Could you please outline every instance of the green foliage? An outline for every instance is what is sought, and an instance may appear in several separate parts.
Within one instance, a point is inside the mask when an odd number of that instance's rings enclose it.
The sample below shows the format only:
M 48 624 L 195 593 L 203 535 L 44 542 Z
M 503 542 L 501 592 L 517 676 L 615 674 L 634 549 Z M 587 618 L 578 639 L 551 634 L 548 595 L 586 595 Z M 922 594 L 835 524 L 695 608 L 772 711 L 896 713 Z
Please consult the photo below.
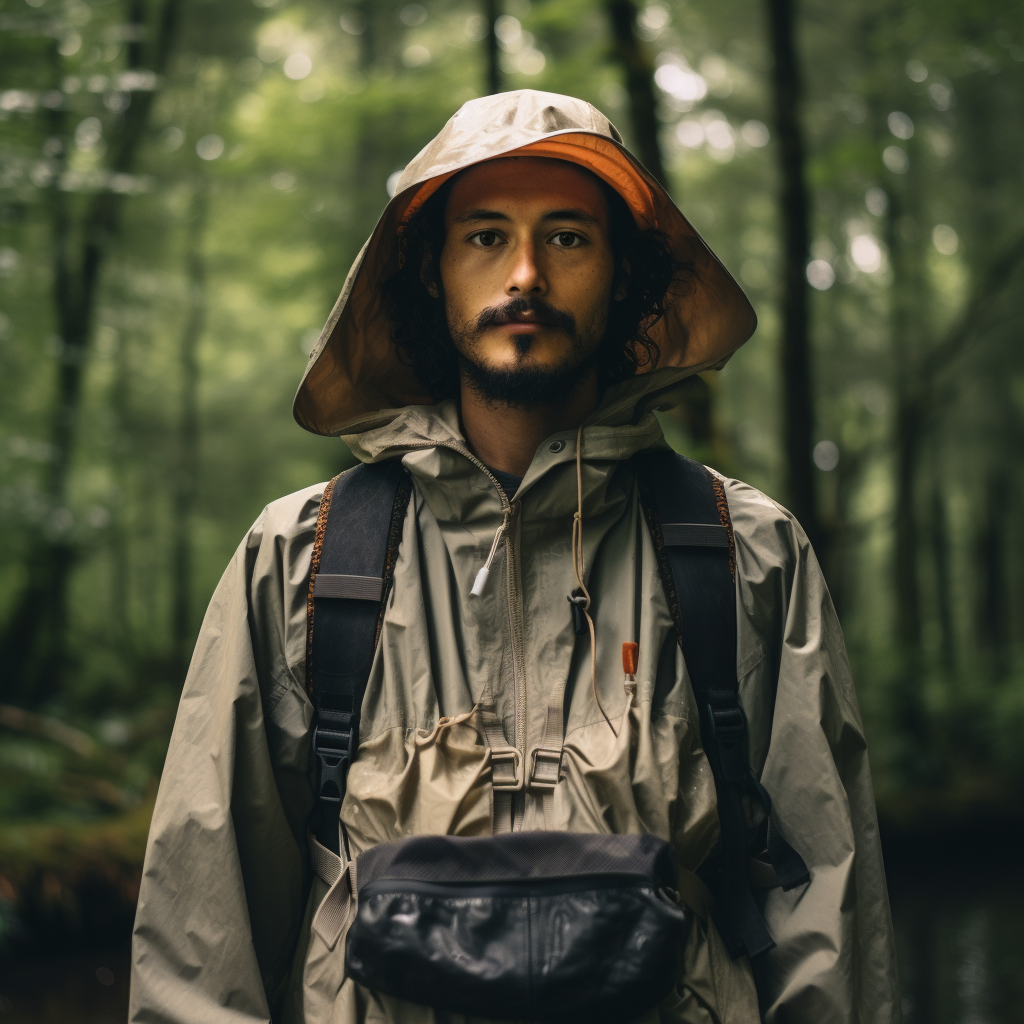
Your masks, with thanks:
M 188 645 L 225 562 L 265 502 L 336 473 L 351 458 L 340 442 L 307 436 L 290 420 L 291 393 L 352 260 L 387 200 L 387 182 L 484 82 L 482 6 L 457 0 L 328 4 L 315 0 L 191 0 L 181 6 L 165 73 L 154 77 L 132 65 L 133 44 L 158 38 L 164 4 L 87 0 L 2 0 L 0 29 L 0 623 L 10 622 L 33 575 L 38 544 L 60 540 L 74 559 L 60 684 L 17 700 L 80 731 L 96 746 L 89 758 L 10 718 L 0 722 L 0 817 L 55 822 L 121 821 L 144 808 L 159 767 L 182 677 L 181 608 Z M 865 710 L 881 794 L 896 807 L 920 792 L 994 792 L 1009 801 L 1024 775 L 1016 739 L 1024 714 L 1020 516 L 1024 365 L 1014 329 L 1021 316 L 1024 209 L 1019 190 L 1024 96 L 1024 13 L 983 2 L 828 4 L 807 0 L 801 32 L 814 238 L 811 270 L 819 481 L 830 543 L 820 554 L 843 619 Z M 661 68 L 661 139 L 672 190 L 681 207 L 751 294 L 761 322 L 757 336 L 665 426 L 673 442 L 785 500 L 780 449 L 778 184 L 767 80 L 770 61 L 761 9 L 733 0 L 703 6 L 672 1 L 643 8 L 639 30 Z M 573 93 L 599 104 L 630 138 L 631 125 L 603 6 L 590 0 L 509 0 L 499 29 L 505 83 Z M 83 361 L 81 400 L 65 498 L 46 482 L 55 461 L 55 378 L 69 351 L 58 328 L 55 244 L 87 241 L 90 202 L 105 194 L 121 197 L 120 218 L 101 240 L 104 258 Z M 144 95 L 154 99 L 131 170 L 111 171 L 119 130 Z

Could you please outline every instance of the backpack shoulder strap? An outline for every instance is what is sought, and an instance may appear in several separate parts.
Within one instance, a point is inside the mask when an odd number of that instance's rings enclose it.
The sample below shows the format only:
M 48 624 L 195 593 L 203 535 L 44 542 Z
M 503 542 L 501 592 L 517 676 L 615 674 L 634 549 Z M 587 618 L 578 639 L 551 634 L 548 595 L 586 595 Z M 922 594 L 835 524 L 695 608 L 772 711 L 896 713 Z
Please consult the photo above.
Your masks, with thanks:
M 771 820 L 770 798 L 749 767 L 746 721 L 739 701 L 736 648 L 737 640 L 735 542 L 723 483 L 703 465 L 666 449 L 643 454 L 638 460 L 640 499 L 658 555 L 659 568 L 699 710 L 702 742 L 715 779 L 721 832 L 720 869 L 716 889 L 716 923 L 731 954 L 755 956 L 775 946 L 752 895 L 748 876 L 747 833 L 743 796 L 755 795 L 768 814 L 768 852 L 781 885 L 788 890 L 810 878 L 803 860 L 783 838 Z
M 391 584 L 405 515 L 411 494 L 411 480 L 398 459 L 376 464 L 361 464 L 329 481 L 322 496 L 312 557 L 307 604 L 307 688 L 314 707 L 313 750 L 318 763 L 317 800 L 312 829 L 321 843 L 338 853 L 337 818 L 345 790 L 348 769 L 358 747 L 359 716 Z

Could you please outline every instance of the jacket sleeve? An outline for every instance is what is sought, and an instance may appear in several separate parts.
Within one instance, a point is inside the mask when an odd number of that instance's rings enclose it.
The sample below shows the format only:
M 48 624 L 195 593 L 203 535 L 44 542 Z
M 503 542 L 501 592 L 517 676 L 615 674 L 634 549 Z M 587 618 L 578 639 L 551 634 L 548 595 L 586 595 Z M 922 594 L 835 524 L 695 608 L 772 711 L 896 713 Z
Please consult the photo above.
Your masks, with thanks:
M 319 492 L 282 500 L 266 509 L 230 562 L 209 605 L 185 683 L 160 784 L 148 841 L 133 939 L 130 1020 L 139 1024 L 212 1024 L 269 1021 L 286 981 L 309 887 L 304 824 L 313 801 L 308 772 L 310 708 L 303 689 L 305 592 Z
M 770 639 L 760 689 L 771 691 L 772 676 L 777 675 L 774 708 L 762 705 L 767 714 L 751 714 L 752 762 L 773 800 L 773 815 L 782 832 L 807 862 L 812 880 L 789 892 L 771 888 L 764 896 L 764 915 L 777 946 L 754 965 L 765 1024 L 888 1024 L 901 1020 L 893 935 L 864 733 L 842 634 L 822 573 L 804 532 L 790 515 L 750 487 L 730 481 L 729 500 L 734 513 L 740 574 L 740 620 Z

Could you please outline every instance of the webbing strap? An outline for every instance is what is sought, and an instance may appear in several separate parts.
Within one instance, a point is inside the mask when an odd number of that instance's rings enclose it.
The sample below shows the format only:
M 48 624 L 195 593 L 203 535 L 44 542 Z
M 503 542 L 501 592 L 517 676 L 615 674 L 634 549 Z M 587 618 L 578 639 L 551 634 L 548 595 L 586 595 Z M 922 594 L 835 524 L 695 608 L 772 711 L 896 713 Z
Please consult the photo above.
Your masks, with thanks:
M 354 599 L 380 602 L 383 594 L 384 582 L 383 578 L 351 575 L 321 573 L 316 574 L 314 588 L 314 598 Z
M 310 865 L 315 874 L 323 880 L 329 887 L 333 885 L 341 874 L 344 866 L 341 857 L 321 844 L 311 832 L 307 835 Z
M 748 875 L 747 826 L 742 797 L 749 792 L 760 800 L 769 814 L 769 855 L 781 881 L 788 889 L 809 879 L 803 859 L 787 844 L 770 818 L 770 799 L 749 768 L 746 720 L 739 701 L 736 667 L 736 606 L 734 544 L 724 486 L 703 465 L 669 451 L 646 452 L 638 461 L 641 500 L 659 558 L 659 567 L 700 714 L 701 739 L 715 779 L 721 835 L 720 869 L 715 887 L 715 919 L 730 954 L 754 956 L 773 948 L 774 942 L 752 896 Z
M 495 701 L 489 692 L 481 701 L 480 708 L 481 722 L 490 751 L 492 778 L 492 813 L 494 834 L 510 833 L 513 828 L 513 794 L 523 788 L 523 765 L 520 751 L 507 743 L 501 720 L 497 714 Z
M 560 781 L 565 733 L 565 696 L 569 680 L 567 675 L 559 677 L 548 698 L 545 716 L 545 724 L 540 743 L 531 749 L 526 770 L 526 785 L 542 799 L 546 828 L 552 828 L 553 797 L 554 791 Z M 569 598 L 573 608 L 574 621 L 585 622 L 586 618 L 583 611 L 585 598 L 585 587 L 589 581 L 589 567 L 583 567 L 582 587 L 577 587 Z M 590 627 L 583 625 L 574 629 L 575 636 L 586 636 L 590 642 Z M 583 526 L 581 520 L 579 525 L 581 545 Z
M 313 749 L 319 766 L 318 801 L 312 825 L 319 842 L 332 851 L 338 852 L 338 817 L 345 790 L 347 773 L 358 746 L 359 715 L 377 643 L 384 604 L 391 583 L 401 530 L 412 487 L 399 459 L 378 464 L 359 465 L 335 478 L 325 489 L 320 508 L 312 558 L 307 615 L 307 679 L 314 708 Z
M 358 898 L 356 860 L 347 858 L 343 860 L 338 854 L 321 844 L 314 835 L 310 834 L 308 840 L 311 867 L 321 880 L 328 886 L 328 890 L 312 918 L 311 931 L 332 951 L 347 932 L 356 913 Z
M 564 738 L 564 701 L 567 683 L 567 678 L 561 677 L 549 696 L 546 710 L 545 725 L 540 744 L 532 748 L 526 768 L 527 785 L 533 791 L 546 795 L 552 792 L 559 782 Z
M 720 524 L 692 523 L 663 523 L 661 528 L 664 546 L 693 546 L 729 548 L 729 534 L 727 528 Z

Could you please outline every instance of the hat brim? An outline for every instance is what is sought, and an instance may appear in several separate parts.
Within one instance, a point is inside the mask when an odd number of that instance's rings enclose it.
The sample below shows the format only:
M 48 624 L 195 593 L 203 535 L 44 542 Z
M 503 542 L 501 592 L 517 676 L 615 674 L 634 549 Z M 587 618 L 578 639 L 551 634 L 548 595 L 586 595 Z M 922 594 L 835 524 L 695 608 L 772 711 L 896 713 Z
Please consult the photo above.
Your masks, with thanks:
M 660 352 L 657 368 L 686 368 L 693 372 L 720 367 L 754 332 L 757 318 L 745 294 L 661 186 L 620 144 L 604 135 L 568 129 L 501 151 L 490 147 L 485 157 L 454 166 L 434 169 L 438 172 L 405 188 L 391 200 L 350 271 L 335 307 L 314 350 L 294 400 L 293 413 L 298 423 L 315 434 L 332 435 L 353 432 L 361 422 L 379 421 L 383 411 L 433 402 L 397 354 L 381 297 L 381 284 L 398 270 L 398 237 L 402 226 L 449 177 L 485 160 L 514 156 L 536 156 L 568 160 L 596 174 L 623 197 L 641 228 L 657 228 L 668 237 L 674 257 L 685 268 L 673 282 L 666 297 L 664 317 L 649 331 Z

